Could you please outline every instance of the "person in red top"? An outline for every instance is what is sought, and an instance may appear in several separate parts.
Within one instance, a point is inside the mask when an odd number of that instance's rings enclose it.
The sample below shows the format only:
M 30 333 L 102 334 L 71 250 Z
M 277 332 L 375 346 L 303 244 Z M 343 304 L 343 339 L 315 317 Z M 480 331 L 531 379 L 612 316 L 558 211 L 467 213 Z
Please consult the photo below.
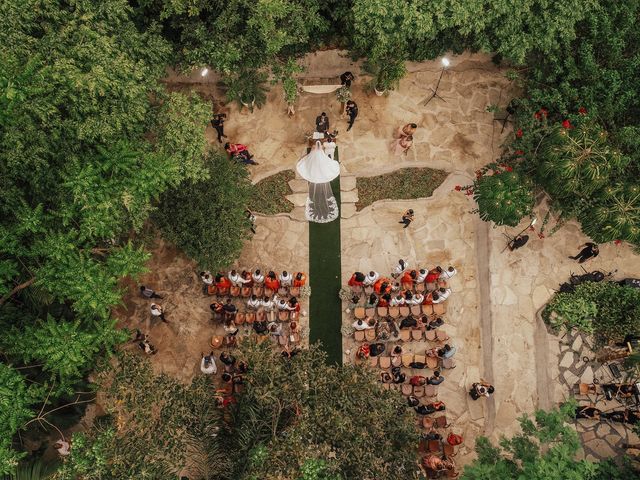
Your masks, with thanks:
M 437 267 L 429 271 L 425 281 L 427 283 L 433 283 L 437 282 L 442 272 L 442 268 L 438 265 Z
M 377 306 L 380 307 L 387 307 L 389 306 L 389 302 L 391 299 L 391 298 L 390 294 L 383 294 L 379 299 Z
M 220 289 L 229 288 L 233 285 L 232 284 L 228 277 L 222 273 L 218 273 L 215 278 L 215 283 L 217 288 Z
M 412 376 L 409 381 L 409 383 L 413 386 L 424 386 L 426 383 L 426 377 L 418 375 L 414 376 Z
M 405 271 L 402 277 L 400 282 L 403 286 L 404 287 L 409 288 L 413 286 L 415 282 L 415 280 L 417 276 L 417 272 L 416 270 L 412 270 L 410 271 Z
M 296 287 L 301 287 L 305 285 L 307 277 L 306 276 L 303 272 L 299 272 L 295 274 L 293 282 L 293 286 Z
M 277 291 L 280 287 L 280 283 L 275 273 L 276 272 L 270 271 L 267 275 L 265 279 L 265 287 L 270 289 L 274 291 Z
M 363 273 L 359 272 L 354 272 L 348 282 L 348 285 L 354 287 L 362 287 L 365 279 L 365 275 Z
M 374 285 L 374 290 L 378 295 L 382 294 L 383 295 L 391 292 L 392 287 L 391 284 L 391 280 L 387 278 L 383 277 L 376 281 Z

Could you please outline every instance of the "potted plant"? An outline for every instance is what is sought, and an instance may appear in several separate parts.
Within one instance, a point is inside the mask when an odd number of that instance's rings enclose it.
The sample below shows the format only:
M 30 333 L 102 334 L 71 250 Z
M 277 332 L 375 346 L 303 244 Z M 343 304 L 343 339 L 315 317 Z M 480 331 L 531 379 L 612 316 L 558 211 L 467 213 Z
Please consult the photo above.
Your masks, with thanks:
M 251 113 L 256 105 L 259 109 L 266 103 L 266 95 L 267 89 L 265 85 L 267 77 L 265 73 L 252 70 L 246 70 L 225 78 L 223 83 L 227 86 L 226 97 L 228 102 L 236 101 L 240 104 L 240 108 L 247 107 Z
M 336 92 L 336 96 L 341 105 L 341 111 L 340 109 L 341 116 L 344 112 L 345 106 L 346 104 L 351 98 L 352 97 L 350 89 L 345 85 L 341 86 Z

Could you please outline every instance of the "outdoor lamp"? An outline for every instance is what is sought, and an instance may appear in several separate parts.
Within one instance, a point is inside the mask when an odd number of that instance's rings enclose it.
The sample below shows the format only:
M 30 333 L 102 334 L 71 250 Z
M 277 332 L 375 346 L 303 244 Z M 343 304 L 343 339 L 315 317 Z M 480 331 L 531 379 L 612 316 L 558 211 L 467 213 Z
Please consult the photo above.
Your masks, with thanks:
M 207 67 L 203 68 L 201 72 L 201 76 L 204 77 L 208 74 L 209 71 Z
M 450 64 L 449 58 L 443 57 L 441 61 L 441 62 L 444 67 L 445 68 L 449 66 Z

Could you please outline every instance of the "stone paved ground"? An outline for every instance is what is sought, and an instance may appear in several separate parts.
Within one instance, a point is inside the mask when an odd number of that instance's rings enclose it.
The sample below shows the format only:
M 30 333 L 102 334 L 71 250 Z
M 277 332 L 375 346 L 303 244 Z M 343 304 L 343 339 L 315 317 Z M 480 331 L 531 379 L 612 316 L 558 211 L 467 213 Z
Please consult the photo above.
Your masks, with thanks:
M 352 132 L 346 132 L 346 121 L 339 118 L 339 105 L 334 96 L 303 94 L 296 106 L 296 116 L 288 118 L 280 89 L 274 86 L 266 106 L 252 114 L 238 112 L 235 106 L 225 107 L 229 114 L 226 131 L 230 141 L 247 143 L 261 165 L 250 168 L 253 182 L 293 166 L 306 150 L 305 133 L 313 129 L 315 115 L 327 111 L 333 128 L 338 128 L 343 180 L 342 268 L 344 283 L 353 270 L 378 269 L 385 274 L 401 256 L 420 266 L 453 263 L 461 273 L 450 282 L 454 292 L 449 301 L 446 330 L 459 350 L 456 370 L 447 371 L 440 397 L 447 403 L 454 430 L 463 432 L 466 438 L 457 460 L 460 465 L 470 461 L 475 437 L 482 433 L 494 439 L 519 431 L 516 418 L 537 408 L 550 408 L 567 396 L 567 386 L 558 380 L 561 348 L 557 338 L 549 335 L 536 314 L 570 272 L 579 270 L 576 263 L 568 259 L 586 239 L 572 222 L 551 237 L 539 240 L 534 233 L 527 247 L 507 254 L 503 233 L 516 233 L 521 229 L 492 228 L 470 212 L 476 206 L 468 197 L 452 191 L 454 185 L 470 183 L 475 170 L 498 156 L 500 144 L 510 132 L 508 124 L 504 132 L 485 107 L 496 103 L 504 107 L 516 91 L 487 55 L 464 55 L 452 58 L 452 66 L 443 77 L 439 92 L 447 102 L 435 99 L 425 108 L 418 104 L 428 96 L 440 73 L 439 62 L 409 64 L 410 73 L 389 96 L 377 97 L 364 91 L 364 79 L 359 76 L 352 91 L 361 111 Z M 210 334 L 208 301 L 199 296 L 193 265 L 164 244 L 158 247 L 150 265 L 152 272 L 144 280 L 171 292 L 169 313 L 175 324 L 154 326 L 150 332 L 163 343 L 156 361 L 157 368 L 179 376 L 192 376 L 197 370 L 197 359 Z M 258 219 L 258 234 L 249 242 L 237 264 L 241 266 L 281 264 L 291 269 L 308 268 L 308 230 L 301 211 L 305 188 L 304 183 L 294 180 L 292 201 L 298 206 L 291 214 Z M 380 201 L 355 214 L 356 176 L 377 175 L 413 165 L 444 169 L 451 174 L 431 198 L 412 201 Z M 307 77 L 337 78 L 344 70 L 360 71 L 345 52 L 325 51 L 306 56 Z M 599 256 L 586 268 L 619 269 L 619 276 L 639 276 L 640 260 L 627 246 L 604 245 Z M 404 157 L 391 156 L 388 149 L 395 128 L 411 121 L 419 124 L 413 149 Z M 481 375 L 496 384 L 496 395 L 487 401 L 469 402 L 463 390 Z M 195 72 L 190 78 L 169 76 L 169 82 L 182 81 L 215 97 L 222 98 L 213 77 L 204 80 Z M 146 318 L 146 305 L 132 295 L 121 314 L 131 326 Z M 416 209 L 416 221 L 406 231 L 396 222 L 407 207 Z M 587 446 L 587 454 L 602 455 L 610 452 L 596 444 Z M 207 128 L 207 138 L 215 144 L 214 130 Z M 343 324 L 351 323 L 350 314 L 344 313 Z M 344 339 L 346 351 L 352 349 L 349 338 Z

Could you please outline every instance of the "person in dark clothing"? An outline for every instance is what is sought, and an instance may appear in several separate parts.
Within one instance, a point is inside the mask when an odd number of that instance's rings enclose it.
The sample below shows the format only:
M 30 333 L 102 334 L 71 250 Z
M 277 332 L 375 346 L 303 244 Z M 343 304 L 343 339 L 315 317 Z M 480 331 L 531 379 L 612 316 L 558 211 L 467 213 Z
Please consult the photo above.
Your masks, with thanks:
M 446 410 L 445 404 L 439 401 L 438 402 L 434 402 L 427 405 L 420 405 L 414 408 L 417 413 L 421 415 L 428 415 L 438 411 L 442 411 Z
M 140 288 L 141 295 L 146 298 L 152 299 L 154 298 L 163 299 L 163 297 L 157 294 L 154 290 L 143 285 Z
M 577 406 L 575 410 L 575 419 L 599 419 L 600 417 L 601 411 L 595 407 L 587 406 Z
M 404 224 L 403 228 L 407 228 L 413 220 L 414 218 L 414 212 L 412 209 L 408 209 L 402 216 L 402 220 L 398 223 Z
M 437 317 L 437 318 L 429 322 L 426 328 L 426 330 L 432 330 L 436 329 L 444 324 L 444 322 L 442 318 L 441 317 Z
M 606 418 L 616 422 L 632 424 L 637 424 L 640 420 L 640 412 L 627 409 L 623 411 L 602 412 L 600 416 L 602 418 Z
M 393 383 L 400 384 L 398 383 L 403 383 L 406 379 L 406 374 L 402 373 L 400 367 L 394 367 L 391 369 L 391 373 L 393 377 Z
M 268 325 L 266 321 L 254 321 L 253 325 L 254 331 L 258 334 L 262 335 L 266 333 L 268 329 Z
M 421 404 L 418 398 L 413 395 L 409 395 L 407 399 L 408 406 L 411 407 L 415 407 Z
M 510 251 L 513 251 L 523 246 L 527 243 L 529 239 L 529 235 L 519 235 L 513 239 L 508 243 L 508 247 Z
M 320 116 L 316 117 L 316 131 L 319 132 L 327 132 L 329 128 L 329 120 L 325 112 L 322 112 Z
M 224 133 L 224 122 L 227 114 L 214 114 L 211 123 L 212 127 L 216 130 L 217 134 L 217 138 L 220 143 L 222 143 L 222 138 L 227 137 Z
M 439 371 L 434 371 L 434 374 L 426 382 L 430 385 L 437 385 L 441 384 L 445 380 L 443 376 L 441 375 Z
M 567 257 L 576 260 L 580 263 L 584 263 L 588 259 L 597 257 L 599 253 L 599 248 L 597 244 L 590 242 L 588 242 L 578 248 L 583 247 L 581 251 L 575 256 Z
M 385 345 L 382 343 L 375 343 L 370 345 L 370 356 L 373 357 L 377 356 L 381 354 L 385 351 Z
M 409 364 L 411 369 L 425 369 L 427 365 L 423 362 L 412 362 Z
M 345 112 L 349 117 L 349 122 L 347 130 L 348 131 L 352 128 L 356 118 L 358 114 L 358 109 L 357 105 L 354 101 L 350 100 L 346 103 L 346 108 Z
M 400 321 L 400 327 L 401 329 L 414 328 L 417 326 L 417 322 L 415 318 L 411 315 L 410 315 Z
M 340 75 L 341 85 L 345 86 L 349 88 L 351 87 L 351 83 L 355 80 L 355 77 L 351 72 L 347 71 Z
M 226 365 L 228 366 L 232 366 L 236 363 L 236 358 L 232 355 L 226 352 L 222 352 L 219 357 L 221 362 Z

